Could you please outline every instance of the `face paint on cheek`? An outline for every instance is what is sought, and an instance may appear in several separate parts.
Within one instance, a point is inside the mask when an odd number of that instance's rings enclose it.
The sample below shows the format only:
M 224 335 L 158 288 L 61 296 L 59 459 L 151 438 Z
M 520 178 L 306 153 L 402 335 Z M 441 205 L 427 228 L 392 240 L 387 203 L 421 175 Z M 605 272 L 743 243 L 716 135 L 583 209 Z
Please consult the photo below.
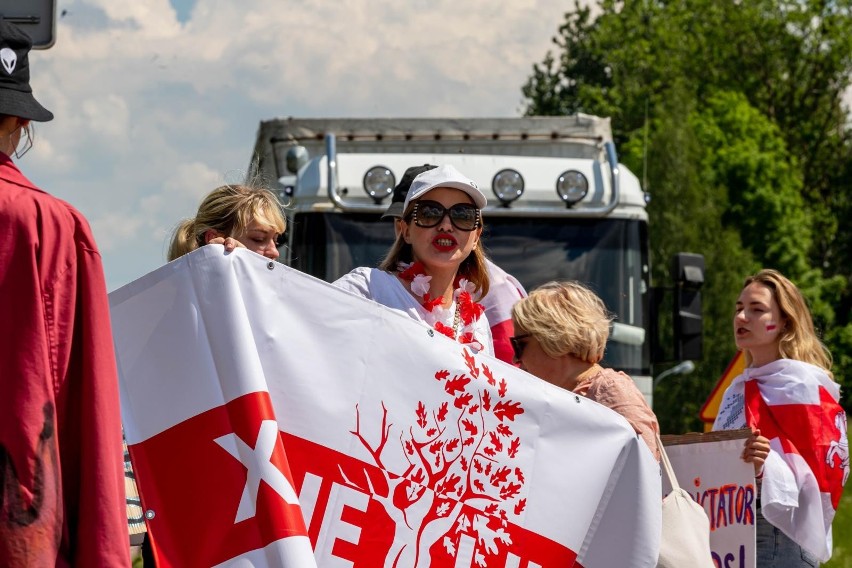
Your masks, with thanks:
M 770 322 L 766 324 L 766 331 L 769 332 L 776 331 L 777 329 L 777 324 L 774 322 Z

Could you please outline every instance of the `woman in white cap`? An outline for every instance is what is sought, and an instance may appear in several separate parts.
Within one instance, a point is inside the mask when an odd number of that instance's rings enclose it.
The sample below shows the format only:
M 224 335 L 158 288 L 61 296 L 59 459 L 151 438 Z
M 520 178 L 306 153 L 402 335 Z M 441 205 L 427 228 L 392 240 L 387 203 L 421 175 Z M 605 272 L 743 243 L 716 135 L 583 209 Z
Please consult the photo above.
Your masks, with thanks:
M 118 387 L 104 274 L 100 255 L 85 218 L 75 208 L 37 188 L 12 162 L 12 156 L 20 157 L 32 144 L 31 121 L 50 121 L 54 116 L 34 99 L 29 83 L 28 55 L 32 40 L 13 24 L 0 18 L 0 315 L 0 479 L 0 567 L 59 566 L 114 567 L 130 565 L 126 517 Z
M 483 226 L 481 210 L 486 205 L 486 198 L 476 184 L 449 164 L 420 173 L 414 180 L 404 202 L 400 230 L 392 247 L 378 268 L 358 267 L 335 282 L 337 286 L 405 313 L 414 319 L 432 326 L 436 331 L 471 347 L 493 355 L 493 345 L 489 326 L 479 299 L 487 294 L 489 286 L 488 273 L 480 241 Z
M 513 349 L 510 339 L 514 334 L 511 313 L 512 306 L 519 300 L 527 296 L 525 289 L 519 281 L 495 264 L 487 257 L 485 263 L 488 271 L 489 287 L 488 295 L 481 296 L 480 302 L 485 309 L 485 316 L 488 320 L 493 340 L 493 350 L 496 358 L 513 365 Z M 396 232 L 401 230 L 404 202 L 414 180 L 421 173 L 437 168 L 435 165 L 426 164 L 412 167 L 406 170 L 401 180 L 394 189 L 391 203 L 382 218 L 394 218 L 394 228 Z

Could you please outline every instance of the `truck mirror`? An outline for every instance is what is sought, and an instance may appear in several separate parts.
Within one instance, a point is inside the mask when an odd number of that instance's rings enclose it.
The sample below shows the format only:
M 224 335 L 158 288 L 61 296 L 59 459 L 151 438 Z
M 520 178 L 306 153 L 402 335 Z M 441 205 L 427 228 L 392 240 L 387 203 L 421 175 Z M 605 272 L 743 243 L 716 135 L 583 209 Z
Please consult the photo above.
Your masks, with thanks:
M 676 253 L 672 259 L 672 278 L 674 285 L 673 320 L 674 342 L 674 358 L 679 361 L 688 360 L 698 360 L 702 359 L 703 344 L 702 340 L 703 326 L 701 294 L 700 290 L 704 282 L 705 263 L 703 255 L 688 253 Z
M 304 146 L 300 146 L 296 145 L 289 148 L 286 153 L 285 162 L 287 170 L 294 175 L 298 173 L 301 168 L 309 161 L 309 154 L 307 150 Z

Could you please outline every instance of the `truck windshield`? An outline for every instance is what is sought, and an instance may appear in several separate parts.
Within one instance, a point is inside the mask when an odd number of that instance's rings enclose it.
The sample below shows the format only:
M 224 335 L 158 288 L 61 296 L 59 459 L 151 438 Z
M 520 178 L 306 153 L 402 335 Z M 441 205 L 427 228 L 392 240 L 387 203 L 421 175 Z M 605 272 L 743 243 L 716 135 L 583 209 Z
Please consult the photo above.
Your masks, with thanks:
M 614 316 L 614 324 L 604 364 L 634 375 L 649 375 L 649 351 L 647 338 L 646 301 L 648 288 L 647 236 L 645 223 L 637 220 L 608 219 L 522 218 L 486 217 L 486 228 L 482 239 L 493 262 L 517 278 L 528 291 L 548 281 L 574 279 L 585 283 L 601 297 Z M 376 266 L 392 244 L 394 232 L 391 220 L 379 221 L 376 215 L 307 213 L 295 215 L 291 223 L 293 249 L 289 251 L 290 266 L 332 282 L 356 266 Z

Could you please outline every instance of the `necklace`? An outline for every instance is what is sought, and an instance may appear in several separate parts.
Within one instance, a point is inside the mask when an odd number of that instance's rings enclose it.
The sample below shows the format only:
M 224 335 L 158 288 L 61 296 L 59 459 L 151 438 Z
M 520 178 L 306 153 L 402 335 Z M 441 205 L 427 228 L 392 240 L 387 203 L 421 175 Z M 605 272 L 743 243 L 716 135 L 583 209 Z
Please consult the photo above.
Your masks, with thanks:
M 455 311 L 453 324 L 454 334 L 454 339 L 460 322 L 460 308 L 461 304 L 457 303 Z
M 423 264 L 418 261 L 411 264 L 400 263 L 398 267 L 398 278 L 410 282 L 409 288 L 412 294 L 422 299 L 421 305 L 428 312 L 435 316 L 434 329 L 447 336 L 464 344 L 477 344 L 481 350 L 481 343 L 475 339 L 474 332 L 475 324 L 484 311 L 484 307 L 473 300 L 472 293 L 475 286 L 466 279 L 457 276 L 454 283 L 455 287 L 453 294 L 455 305 L 452 328 L 440 321 L 439 316 L 443 311 L 444 295 L 432 299 L 428 293 L 432 276 L 428 275 Z

